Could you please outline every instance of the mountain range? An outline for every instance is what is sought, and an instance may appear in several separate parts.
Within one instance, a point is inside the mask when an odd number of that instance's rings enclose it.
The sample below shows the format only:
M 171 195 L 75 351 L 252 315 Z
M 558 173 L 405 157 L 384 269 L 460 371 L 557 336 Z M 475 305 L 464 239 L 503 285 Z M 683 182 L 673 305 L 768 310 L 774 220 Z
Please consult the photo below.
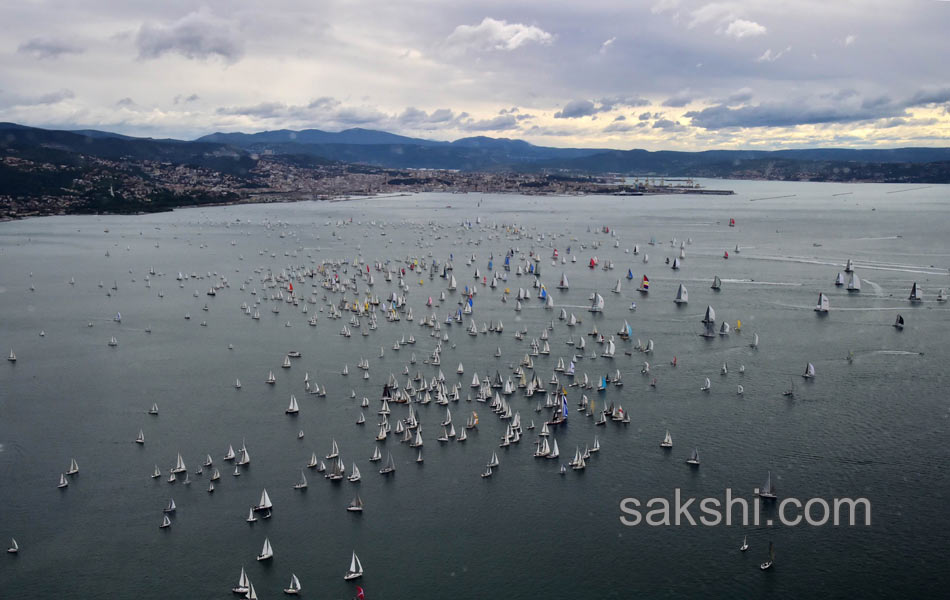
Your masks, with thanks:
M 251 167 L 260 155 L 285 156 L 297 161 L 360 163 L 385 168 L 421 168 L 469 171 L 566 171 L 591 174 L 620 173 L 633 175 L 729 177 L 775 179 L 950 182 L 950 148 L 841 149 L 823 148 L 767 151 L 761 150 L 714 150 L 694 152 L 541 147 L 513 138 L 468 137 L 449 142 L 407 137 L 387 132 L 356 128 L 333 133 L 316 129 L 267 131 L 256 133 L 215 133 L 192 140 L 142 138 L 95 130 L 50 130 L 0 122 L 0 153 L 12 150 L 25 157 L 56 153 L 58 159 L 67 162 L 79 155 L 116 159 L 151 160 L 202 167 L 238 175 Z

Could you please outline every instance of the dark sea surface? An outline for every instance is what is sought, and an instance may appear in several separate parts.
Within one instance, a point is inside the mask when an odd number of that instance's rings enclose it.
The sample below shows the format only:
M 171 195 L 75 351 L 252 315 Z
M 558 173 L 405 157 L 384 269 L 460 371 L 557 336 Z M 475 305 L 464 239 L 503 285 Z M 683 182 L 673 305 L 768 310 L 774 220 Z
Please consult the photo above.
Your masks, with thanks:
M 0 598 L 228 598 L 243 565 L 261 598 L 278 598 L 296 572 L 306 598 L 352 598 L 356 584 L 342 580 L 354 549 L 362 560 L 367 599 L 453 598 L 942 597 L 950 582 L 942 551 L 946 547 L 950 418 L 950 306 L 936 301 L 938 288 L 950 288 L 950 186 L 714 182 L 709 187 L 736 189 L 735 196 L 557 197 L 431 194 L 354 201 L 212 207 L 141 216 L 64 216 L 0 223 L 0 354 L 16 351 L 17 362 L 0 364 L 0 543 L 16 537 L 21 553 L 0 558 Z M 298 298 L 316 297 L 307 314 L 287 302 L 263 301 L 256 321 L 239 309 L 278 291 L 264 286 L 262 276 L 316 267 L 323 260 L 361 260 L 403 266 L 407 257 L 443 261 L 452 253 L 460 291 L 487 270 L 490 255 L 499 274 L 507 249 L 540 254 L 541 280 L 554 298 L 555 310 L 543 310 L 530 276 L 510 274 L 494 291 L 478 282 L 473 317 L 477 324 L 504 321 L 504 332 L 468 336 L 463 325 L 443 323 L 462 297 L 456 291 L 433 309 L 445 333 L 441 368 L 423 364 L 438 342 L 420 322 L 447 282 L 438 276 L 409 274 L 405 280 L 415 321 L 386 322 L 367 337 L 338 335 L 351 316 L 329 320 L 326 305 L 342 298 L 321 288 L 322 276 L 294 283 Z M 576 371 L 595 380 L 620 368 L 626 385 L 601 393 L 568 388 L 570 424 L 555 431 L 562 459 L 535 459 L 533 441 L 549 411 L 535 413 L 538 397 L 509 396 L 512 408 L 539 428 L 508 449 L 498 447 L 506 425 L 483 403 L 470 401 L 472 374 L 507 377 L 553 318 L 550 355 L 534 358 L 537 374 L 547 383 L 559 356 L 571 360 L 570 335 L 601 351 L 587 332 L 616 333 L 628 319 L 634 341 L 618 341 L 616 357 L 579 360 Z M 726 487 L 751 501 L 769 470 L 782 498 L 866 497 L 872 505 L 872 526 L 765 526 L 778 509 L 763 505 L 760 526 L 622 526 L 622 498 L 724 497 Z M 379 447 L 395 457 L 397 472 L 387 479 L 371 461 L 381 389 L 391 372 L 405 385 L 404 367 L 415 353 L 411 371 L 462 382 L 461 401 L 449 404 L 458 431 L 473 409 L 481 422 L 465 443 L 437 443 L 446 409 L 434 403 L 416 407 L 423 427 L 425 463 L 393 433 Z M 309 489 L 291 489 L 312 452 L 323 458 L 335 437 L 349 472 L 355 460 L 363 474 L 360 483 L 332 482 L 308 469 Z M 583 392 L 600 407 L 621 402 L 632 422 L 598 427 L 576 408 Z M 741 332 L 709 340 L 698 336 L 707 304 Z M 558 475 L 558 468 L 598 435 L 602 448 L 583 471 Z M 245 439 L 252 463 L 240 478 L 220 458 Z M 273 518 L 248 525 L 244 518 L 265 487 L 274 503 Z M 864 285 L 858 295 L 832 285 L 849 257 Z M 179 451 L 190 469 L 191 486 L 165 481 Z M 222 473 L 214 494 L 207 493 L 209 472 L 194 474 L 208 453 Z M 500 300 L 505 287 L 532 292 L 521 313 Z M 374 269 L 375 286 L 358 289 L 385 298 L 398 287 Z M 62 491 L 55 486 L 74 456 L 81 470 Z M 158 529 L 169 497 L 179 506 L 167 531 Z M 305 393 L 304 373 L 329 391 L 325 399 Z M 831 312 L 822 318 L 813 311 L 820 290 L 830 296 Z M 491 479 L 478 477 L 494 450 L 502 463 Z M 361 515 L 343 510 L 357 491 L 367 506 Z M 266 536 L 275 548 L 273 561 L 255 561 Z M 603 314 L 587 312 L 594 291 L 607 298 Z M 664 265 L 690 239 L 680 271 Z M 582 321 L 573 331 L 557 318 L 562 307 Z M 690 290 L 688 306 L 671 302 L 680 282 Z M 769 542 L 776 544 L 775 567 L 762 573 Z M 363 395 L 369 398 L 365 426 L 355 425 Z M 633 350 L 637 339 L 656 343 L 650 356 Z M 696 470 L 683 463 L 695 446 L 703 464 Z M 915 280 L 925 292 L 920 304 L 907 301 Z M 301 406 L 298 417 L 283 414 L 293 393 Z M 280 365 L 290 349 L 303 353 L 288 370 Z M 676 445 L 669 452 L 657 446 L 668 428 Z M 647 297 L 634 291 L 644 273 L 652 283 Z M 418 342 L 393 352 L 393 343 L 411 334 Z M 213 297 L 205 292 L 223 277 L 230 283 Z M 369 381 L 356 366 L 362 356 L 370 361 Z M 799 375 L 813 362 L 818 376 L 808 382 Z M 555 289 L 563 271 L 571 281 L 569 292 Z M 615 269 L 587 268 L 592 255 Z M 409 409 L 393 404 L 392 425 Z M 892 327 L 898 312 L 906 319 L 903 332 Z M 516 240 L 503 226 L 519 226 L 524 234 Z M 716 274 L 724 281 L 720 292 L 709 289 Z M 552 266 L 553 248 L 569 260 Z M 147 443 L 132 443 L 141 427 Z M 751 550 L 737 551 L 746 534 Z M 164 477 L 149 478 L 156 463 Z M 623 278 L 620 295 L 609 292 Z

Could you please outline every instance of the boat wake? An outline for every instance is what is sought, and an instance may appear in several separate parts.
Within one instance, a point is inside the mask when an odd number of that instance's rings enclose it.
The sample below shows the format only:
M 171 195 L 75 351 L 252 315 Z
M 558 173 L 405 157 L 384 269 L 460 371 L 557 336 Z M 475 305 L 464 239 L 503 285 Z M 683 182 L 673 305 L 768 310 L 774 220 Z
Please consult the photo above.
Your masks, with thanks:
M 878 262 L 866 262 L 862 261 L 857 267 L 863 270 L 878 270 L 929 275 L 943 275 L 947 273 L 946 269 L 942 269 L 934 267 L 913 265 L 906 265 Z M 798 257 L 790 256 L 786 257 L 772 256 L 753 256 L 743 255 L 744 259 L 769 261 L 778 262 L 788 262 L 817 265 L 838 267 L 842 267 L 845 265 L 838 262 L 826 260 L 819 260 L 814 258 Z

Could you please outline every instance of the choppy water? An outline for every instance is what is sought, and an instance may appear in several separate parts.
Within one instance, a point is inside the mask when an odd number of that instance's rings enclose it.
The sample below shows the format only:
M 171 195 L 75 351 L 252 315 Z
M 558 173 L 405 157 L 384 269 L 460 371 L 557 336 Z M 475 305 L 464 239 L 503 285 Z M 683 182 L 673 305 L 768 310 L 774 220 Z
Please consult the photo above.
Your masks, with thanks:
M 948 533 L 947 520 L 949 306 L 935 301 L 936 289 L 950 286 L 950 188 L 912 186 L 712 182 L 738 191 L 733 197 L 561 198 L 437 194 L 346 202 L 204 208 L 135 217 L 55 217 L 0 224 L 0 353 L 14 349 L 19 361 L 0 366 L 0 540 L 16 537 L 22 552 L 0 559 L 0 596 L 7 598 L 225 598 L 245 565 L 261 599 L 277 597 L 296 572 L 308 598 L 351 598 L 355 587 L 341 578 L 355 548 L 367 572 L 360 582 L 369 598 L 599 598 L 724 596 L 851 597 L 936 596 L 950 581 L 938 555 Z M 419 408 L 425 440 L 425 465 L 393 435 L 382 445 L 398 462 L 395 477 L 382 478 L 370 462 L 380 387 L 392 371 L 403 384 L 402 368 L 414 351 L 427 378 L 438 372 L 421 362 L 437 343 L 419 323 L 426 297 L 445 289 L 442 278 L 407 277 L 415 321 L 385 322 L 370 337 L 337 335 L 346 320 L 327 320 L 321 287 L 308 315 L 284 303 L 276 316 L 265 301 L 256 322 L 238 310 L 265 273 L 328 259 L 403 260 L 409 255 L 444 260 L 453 252 L 460 289 L 494 254 L 496 271 L 508 247 L 541 253 L 542 278 L 556 301 L 583 320 L 574 333 L 615 332 L 628 318 L 638 339 L 655 341 L 655 354 L 645 357 L 620 341 L 615 359 L 581 360 L 576 370 L 593 378 L 620 368 L 626 386 L 587 394 L 598 403 L 622 402 L 633 422 L 599 427 L 576 411 L 557 437 L 564 461 L 599 434 L 602 450 L 583 472 L 558 476 L 558 461 L 534 459 L 531 431 L 516 447 L 497 448 L 505 426 L 482 404 L 464 401 L 472 375 L 507 374 L 558 311 L 547 311 L 533 298 L 519 314 L 499 300 L 502 290 L 477 286 L 475 322 L 504 321 L 505 333 L 470 337 L 458 324 L 449 328 L 441 366 L 450 384 L 461 378 L 463 401 L 450 406 L 459 425 L 473 408 L 482 418 L 465 444 L 436 442 L 445 409 L 435 404 Z M 718 496 L 729 486 L 748 498 L 771 469 L 781 497 L 867 497 L 873 505 L 872 527 L 623 527 L 618 504 L 625 497 Z M 215 494 L 207 494 L 207 472 L 186 486 L 148 477 L 156 463 L 166 472 L 180 450 L 192 472 L 209 452 L 219 467 L 224 450 L 246 439 L 252 466 L 238 479 L 224 466 Z M 311 471 L 306 492 L 290 489 L 312 452 L 326 454 L 334 436 L 349 467 L 358 461 L 362 482 L 333 484 Z M 556 320 L 549 357 L 534 358 L 541 379 L 547 381 L 559 356 L 570 359 L 569 330 Z M 698 336 L 707 303 L 742 332 L 709 341 Z M 854 258 L 865 288 L 853 296 L 831 283 L 848 258 Z M 275 504 L 274 518 L 249 525 L 243 520 L 265 486 Z M 216 276 L 177 286 L 176 273 L 225 276 L 231 285 L 212 299 L 204 293 Z M 673 238 L 692 241 L 678 273 L 663 264 Z M 499 239 L 495 224 L 519 224 L 544 241 Z M 544 419 L 518 392 L 510 400 L 525 422 Z M 55 486 L 73 456 L 82 469 L 64 491 Z M 568 246 L 579 262 L 551 266 L 551 250 Z M 595 289 L 606 297 L 605 313 L 593 316 L 584 309 Z M 765 574 L 758 569 L 770 540 L 776 544 L 777 566 Z M 328 388 L 326 399 L 304 393 L 304 372 Z M 812 311 L 819 290 L 830 296 L 832 313 L 821 319 Z M 169 497 L 179 505 L 169 531 L 157 528 Z M 354 425 L 360 409 L 350 392 L 371 398 L 365 427 Z M 489 481 L 478 476 L 494 449 L 502 464 Z M 343 511 L 357 490 L 367 505 L 362 516 Z M 267 536 L 276 556 L 266 565 L 254 560 Z M 914 280 L 924 288 L 925 302 L 912 306 L 906 299 Z M 636 276 L 618 296 L 608 292 L 630 267 Z M 671 302 L 679 282 L 690 290 L 688 307 Z M 586 268 L 590 256 L 615 263 L 613 272 Z M 644 272 L 653 282 L 648 298 L 633 291 Z M 682 461 L 699 446 L 703 465 L 692 471 Z M 411 333 L 419 342 L 393 353 L 392 342 Z M 355 366 L 360 357 L 369 358 L 371 379 L 364 382 Z M 396 289 L 377 273 L 374 293 L 383 296 Z M 623 251 L 636 243 L 651 256 L 648 264 Z M 456 307 L 457 293 L 435 311 L 441 321 Z M 291 392 L 301 404 L 299 417 L 284 415 Z M 644 358 L 652 363 L 656 389 L 639 372 Z M 288 371 L 279 366 L 291 348 L 303 352 Z M 671 453 L 657 447 L 668 428 L 676 442 Z M 810 360 L 819 375 L 807 383 L 798 376 Z M 571 280 L 570 292 L 554 290 L 562 270 Z M 510 274 L 509 288 L 529 287 L 529 278 Z M 899 311 L 907 322 L 902 333 L 891 326 Z M 753 548 L 745 555 L 736 551 L 744 534 Z M 131 443 L 140 427 L 147 437 L 144 447 Z M 709 290 L 714 275 L 723 279 L 722 292 Z M 757 352 L 748 347 L 753 331 L 762 339 Z M 710 394 L 698 391 L 706 375 L 713 381 Z M 529 330 L 524 343 L 512 337 L 522 325 Z M 279 377 L 274 387 L 263 383 L 269 369 Z M 157 418 L 145 413 L 154 401 L 161 407 Z M 446 227 L 421 229 L 407 225 L 429 222 Z M 149 267 L 162 274 L 144 286 Z M 616 238 L 598 232 L 603 224 L 616 230 Z M 581 392 L 568 390 L 572 412 Z M 781 396 L 794 379 L 795 399 Z M 407 410 L 394 405 L 393 422 Z

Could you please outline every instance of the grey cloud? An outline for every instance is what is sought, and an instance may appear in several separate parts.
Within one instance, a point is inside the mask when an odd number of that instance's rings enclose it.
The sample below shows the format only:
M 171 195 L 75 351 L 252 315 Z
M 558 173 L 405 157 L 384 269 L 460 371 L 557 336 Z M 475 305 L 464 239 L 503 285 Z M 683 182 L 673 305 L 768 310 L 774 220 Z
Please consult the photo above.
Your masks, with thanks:
M 435 110 L 430 113 L 413 107 L 408 107 L 401 114 L 396 117 L 396 122 L 399 126 L 414 129 L 435 129 L 447 127 L 460 119 L 452 110 L 443 108 Z
M 650 105 L 650 101 L 638 96 L 613 96 L 611 97 L 604 97 L 599 100 L 602 106 L 602 110 L 608 111 L 618 106 L 639 107 Z
M 614 121 L 624 121 L 626 120 L 626 116 L 622 115 L 617 115 L 619 116 L 615 117 Z
M 656 129 L 660 129 L 670 131 L 683 131 L 687 129 L 678 122 L 667 119 L 660 119 L 653 124 L 652 128 Z
M 34 96 L 23 96 L 15 94 L 5 95 L 0 91 L 0 106 L 5 107 L 13 107 L 40 106 L 53 105 L 75 97 L 74 91 L 66 88 Z
M 194 93 L 185 97 L 178 95 L 173 99 L 173 103 L 177 105 L 177 104 L 182 103 L 188 103 L 195 102 L 201 98 L 196 94 Z
M 554 118 L 562 119 L 579 118 L 594 115 L 597 111 L 594 103 L 587 100 L 575 100 L 567 103 L 562 110 L 555 113 Z
M 131 97 L 126 97 L 121 99 L 116 102 L 116 106 L 126 108 L 135 106 L 135 103 Z
M 850 89 L 820 95 L 816 98 L 802 98 L 778 102 L 768 102 L 736 108 L 721 103 L 696 111 L 691 111 L 685 114 L 695 126 L 711 129 L 767 127 L 793 127 L 799 125 L 821 125 L 839 123 L 849 123 L 882 119 L 905 117 L 909 108 L 950 102 L 950 88 L 923 90 L 902 101 L 896 101 L 887 96 L 877 96 L 863 99 L 857 91 Z
M 135 37 L 140 59 L 154 59 L 168 53 L 178 53 L 190 59 L 206 59 L 217 56 L 229 63 L 234 63 L 242 57 L 244 52 L 243 40 L 228 21 L 217 17 L 204 9 L 191 13 L 174 22 L 166 24 L 143 23 Z
M 579 99 L 568 102 L 562 109 L 554 114 L 554 118 L 561 118 L 568 119 L 592 116 L 602 112 L 609 112 L 615 108 L 624 106 L 635 107 L 649 105 L 649 101 L 637 96 L 615 96 L 598 99 L 597 104 L 591 101 L 583 99 Z
M 27 54 L 39 59 L 46 59 L 57 58 L 62 55 L 67 54 L 80 54 L 84 52 L 84 48 L 63 41 L 37 37 L 29 40 L 19 45 L 17 49 L 17 53 Z
M 514 129 L 518 128 L 517 119 L 511 115 L 501 115 L 490 119 L 476 120 L 469 120 L 461 124 L 461 128 L 470 131 L 501 131 Z
M 638 117 L 638 120 L 643 121 L 649 120 L 651 117 L 651 113 L 649 112 L 643 112 L 645 113 L 641 113 Z
M 220 115 L 243 116 L 247 116 L 261 118 L 275 118 L 285 116 L 288 108 L 284 103 L 276 102 L 265 102 L 254 105 L 248 106 L 221 107 L 216 109 L 216 113 Z
M 688 90 L 683 90 L 665 100 L 662 104 L 662 106 L 679 108 L 685 106 L 693 101 L 696 97 Z

